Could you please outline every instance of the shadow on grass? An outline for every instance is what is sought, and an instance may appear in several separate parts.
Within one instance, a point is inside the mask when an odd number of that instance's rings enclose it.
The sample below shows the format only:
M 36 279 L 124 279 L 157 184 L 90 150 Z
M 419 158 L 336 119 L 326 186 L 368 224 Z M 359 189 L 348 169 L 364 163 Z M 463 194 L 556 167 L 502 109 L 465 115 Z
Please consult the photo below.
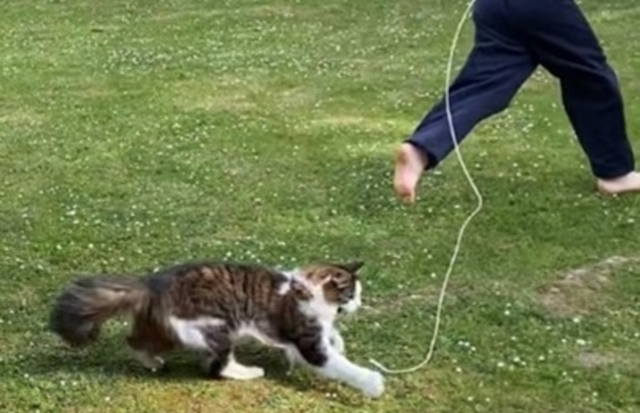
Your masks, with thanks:
M 142 382 L 152 380 L 158 382 L 186 384 L 193 384 L 205 381 L 218 381 L 207 376 L 202 369 L 196 354 L 186 351 L 178 351 L 165 355 L 166 365 L 161 371 L 152 372 L 143 367 L 140 363 L 128 355 L 124 345 L 117 336 L 102 337 L 95 345 L 80 349 L 72 349 L 62 344 L 35 348 L 13 362 L 12 369 L 36 378 L 47 379 L 59 374 L 80 375 L 84 377 L 112 380 L 125 379 Z M 309 370 L 299 367 L 288 375 L 289 366 L 284 354 L 279 351 L 254 344 L 247 344 L 238 349 L 237 358 L 244 364 L 262 367 L 266 372 L 263 380 L 276 382 L 295 391 L 314 397 L 325 398 L 328 393 L 334 394 L 334 401 L 347 406 L 357 407 L 362 404 L 348 395 L 355 391 L 331 381 L 314 379 L 315 374 Z M 242 382 L 236 381 L 237 385 L 242 386 Z

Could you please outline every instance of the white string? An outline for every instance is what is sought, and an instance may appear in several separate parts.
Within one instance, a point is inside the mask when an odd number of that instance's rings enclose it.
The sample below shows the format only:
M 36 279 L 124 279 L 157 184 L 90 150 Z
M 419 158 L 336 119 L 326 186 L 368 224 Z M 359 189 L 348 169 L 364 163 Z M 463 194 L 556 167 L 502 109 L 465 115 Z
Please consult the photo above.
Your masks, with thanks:
M 379 369 L 385 373 L 392 374 L 401 374 L 414 372 L 422 368 L 429 363 L 433 355 L 439 332 L 442 310 L 447 288 L 451 273 L 460 250 L 463 236 L 467 226 L 471 221 L 483 208 L 483 198 L 468 170 L 461 155 L 456 135 L 450 103 L 450 95 L 449 90 L 450 86 L 454 54 L 465 20 L 470 13 L 476 0 L 471 0 L 460 21 L 451 46 L 447 70 L 445 93 L 445 104 L 449 127 L 451 136 L 457 156 L 465 176 L 475 195 L 478 201 L 477 207 L 467 218 L 464 222 L 459 231 L 456 244 L 442 285 L 437 306 L 436 317 L 433 335 L 428 352 L 424 360 L 419 364 L 413 367 L 401 370 L 392 370 L 385 367 L 375 360 L 371 359 L 370 362 Z

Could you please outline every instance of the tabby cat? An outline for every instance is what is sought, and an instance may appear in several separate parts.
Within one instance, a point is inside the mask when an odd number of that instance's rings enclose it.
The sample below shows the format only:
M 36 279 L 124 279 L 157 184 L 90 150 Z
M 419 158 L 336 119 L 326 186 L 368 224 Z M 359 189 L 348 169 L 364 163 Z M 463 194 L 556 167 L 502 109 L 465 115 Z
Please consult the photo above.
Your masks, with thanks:
M 379 397 L 385 389 L 382 374 L 351 363 L 344 355 L 344 342 L 334 324 L 338 313 L 353 313 L 361 304 L 362 287 L 358 274 L 363 262 L 342 264 L 314 264 L 288 272 L 262 266 L 232 263 L 190 263 L 166 269 L 144 276 L 133 277 L 117 276 L 95 276 L 78 279 L 65 289 L 53 305 L 50 321 L 51 329 L 72 346 L 86 345 L 97 338 L 101 326 L 107 319 L 122 314 L 132 315 L 132 330 L 126 340 L 136 359 L 149 369 L 156 370 L 164 366 L 161 354 L 180 349 L 196 351 L 202 355 L 203 365 L 212 377 L 242 380 L 256 379 L 265 375 L 262 368 L 241 365 L 234 357 L 234 348 L 242 337 L 253 338 L 266 345 L 282 349 L 292 364 L 306 365 L 325 377 L 341 381 L 360 390 L 369 397 Z

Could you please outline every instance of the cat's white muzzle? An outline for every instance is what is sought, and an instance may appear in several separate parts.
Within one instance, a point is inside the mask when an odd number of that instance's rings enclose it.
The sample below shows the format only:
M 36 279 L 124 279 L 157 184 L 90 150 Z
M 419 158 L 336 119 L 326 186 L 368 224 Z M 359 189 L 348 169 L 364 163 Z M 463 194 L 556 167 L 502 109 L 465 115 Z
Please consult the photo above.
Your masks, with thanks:
M 357 281 L 355 287 L 354 298 L 345 304 L 339 307 L 339 312 L 349 314 L 351 314 L 357 311 L 361 305 L 362 286 L 360 281 Z

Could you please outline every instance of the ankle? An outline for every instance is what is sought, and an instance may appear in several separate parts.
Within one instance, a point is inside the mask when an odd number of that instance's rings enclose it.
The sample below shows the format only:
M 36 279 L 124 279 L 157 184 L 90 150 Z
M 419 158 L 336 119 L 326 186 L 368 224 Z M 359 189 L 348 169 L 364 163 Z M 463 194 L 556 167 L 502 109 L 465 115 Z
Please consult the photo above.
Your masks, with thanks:
M 419 163 L 425 170 L 429 164 L 429 157 L 427 153 L 420 147 L 416 145 L 411 142 L 406 142 L 401 145 L 400 152 L 400 156 L 409 156 Z
M 606 177 L 596 177 L 599 182 L 613 182 L 620 181 L 626 179 L 631 178 L 640 174 L 640 173 L 634 170 L 631 171 L 614 175 L 610 175 Z

